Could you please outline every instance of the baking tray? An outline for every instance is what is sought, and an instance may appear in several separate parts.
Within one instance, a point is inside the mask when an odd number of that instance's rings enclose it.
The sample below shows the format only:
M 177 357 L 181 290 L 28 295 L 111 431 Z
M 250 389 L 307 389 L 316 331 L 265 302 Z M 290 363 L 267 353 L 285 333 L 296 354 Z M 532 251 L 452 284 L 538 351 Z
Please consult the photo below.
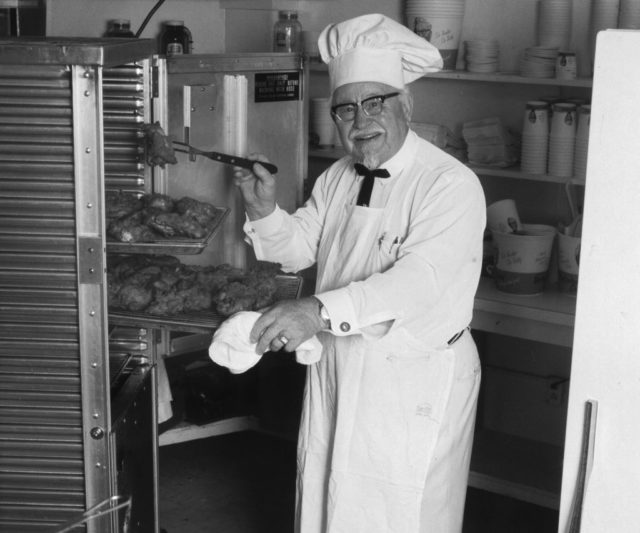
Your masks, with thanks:
M 211 228 L 205 237 L 201 239 L 196 239 L 184 237 L 180 238 L 175 237 L 171 238 L 164 238 L 160 235 L 155 241 L 137 242 L 119 242 L 107 237 L 107 252 L 119 254 L 157 254 L 180 255 L 192 255 L 201 253 L 207 246 L 220 229 L 231 209 L 216 207 L 216 215 L 213 221 Z
M 137 312 L 114 310 L 109 310 L 109 325 L 135 326 L 176 331 L 181 331 L 197 333 L 213 333 L 227 317 L 221 315 L 214 311 L 201 311 L 168 316 L 153 315 Z M 275 275 L 277 290 L 275 297 L 276 301 L 287 299 L 296 299 L 300 297 L 303 278 L 297 275 Z

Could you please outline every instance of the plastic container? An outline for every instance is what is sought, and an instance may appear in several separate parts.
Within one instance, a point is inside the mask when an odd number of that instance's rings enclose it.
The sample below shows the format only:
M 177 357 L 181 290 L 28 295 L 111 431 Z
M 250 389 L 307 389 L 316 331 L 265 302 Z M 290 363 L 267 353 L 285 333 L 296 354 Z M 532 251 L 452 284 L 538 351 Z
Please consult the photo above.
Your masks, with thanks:
M 273 51 L 285 53 L 301 53 L 301 35 L 302 27 L 298 19 L 298 15 L 296 11 L 279 11 L 279 18 L 274 25 L 273 32 Z
M 107 26 L 107 30 L 104 37 L 110 37 L 131 38 L 135 37 L 134 33 L 131 30 L 130 25 L 130 21 L 126 19 L 113 19 L 108 21 Z
M 191 53 L 192 45 L 192 37 L 191 33 L 182 21 L 166 21 L 160 38 L 161 48 L 161 53 L 168 57 L 178 55 L 187 54 Z

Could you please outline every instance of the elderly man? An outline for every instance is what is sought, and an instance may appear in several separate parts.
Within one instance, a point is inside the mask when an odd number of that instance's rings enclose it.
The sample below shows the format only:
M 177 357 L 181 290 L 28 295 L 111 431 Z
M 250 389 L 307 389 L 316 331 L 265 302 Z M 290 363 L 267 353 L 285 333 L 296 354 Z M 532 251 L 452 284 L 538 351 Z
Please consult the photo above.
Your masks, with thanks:
M 319 49 L 329 69 L 332 99 L 332 115 L 347 154 L 318 177 L 308 202 L 293 214 L 284 213 L 275 203 L 276 180 L 257 163 L 251 174 L 238 170 L 234 176 L 244 199 L 247 216 L 245 232 L 258 258 L 278 262 L 291 273 L 318 263 L 315 297 L 279 302 L 263 312 L 250 333 L 259 353 L 269 349 L 294 351 L 300 343 L 316 334 L 324 346 L 321 360 L 308 369 L 298 447 L 298 486 L 296 530 L 305 533 L 447 533 L 461 530 L 480 374 L 477 350 L 468 329 L 481 266 L 485 208 L 484 194 L 476 176 L 461 163 L 417 136 L 409 127 L 413 100 L 405 85 L 442 67 L 441 57 L 432 45 L 403 26 L 382 15 L 366 15 L 327 27 L 319 37 Z

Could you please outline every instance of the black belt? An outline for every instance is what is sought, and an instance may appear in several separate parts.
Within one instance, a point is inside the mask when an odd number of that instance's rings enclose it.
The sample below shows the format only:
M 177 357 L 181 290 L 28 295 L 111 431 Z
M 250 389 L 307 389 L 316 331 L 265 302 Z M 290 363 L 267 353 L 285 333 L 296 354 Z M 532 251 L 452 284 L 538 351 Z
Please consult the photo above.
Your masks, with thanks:
M 450 338 L 447 342 L 447 343 L 450 347 L 452 345 L 459 340 L 468 328 L 464 328 L 464 329 L 460 331 Z

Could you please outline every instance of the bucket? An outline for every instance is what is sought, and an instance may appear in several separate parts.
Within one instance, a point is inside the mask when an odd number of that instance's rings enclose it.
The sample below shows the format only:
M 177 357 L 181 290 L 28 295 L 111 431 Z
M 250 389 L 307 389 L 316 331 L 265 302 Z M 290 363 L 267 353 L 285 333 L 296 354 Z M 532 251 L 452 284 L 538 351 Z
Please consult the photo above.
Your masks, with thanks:
M 439 50 L 444 63 L 443 68 L 447 70 L 454 70 L 456 66 L 458 50 L 462 31 L 462 26 L 465 4 L 464 0 L 406 0 L 405 10 L 406 25 L 417 34 L 425 38 Z
M 572 295 L 576 295 L 577 291 L 581 238 L 568 235 L 558 231 L 558 274 L 559 286 L 561 291 Z
M 492 232 L 496 253 L 495 263 L 493 274 L 497 289 L 503 292 L 522 295 L 534 295 L 543 292 L 549 266 L 552 249 L 556 231 L 552 226 L 533 224 L 522 224 L 522 232 L 514 233 Z

